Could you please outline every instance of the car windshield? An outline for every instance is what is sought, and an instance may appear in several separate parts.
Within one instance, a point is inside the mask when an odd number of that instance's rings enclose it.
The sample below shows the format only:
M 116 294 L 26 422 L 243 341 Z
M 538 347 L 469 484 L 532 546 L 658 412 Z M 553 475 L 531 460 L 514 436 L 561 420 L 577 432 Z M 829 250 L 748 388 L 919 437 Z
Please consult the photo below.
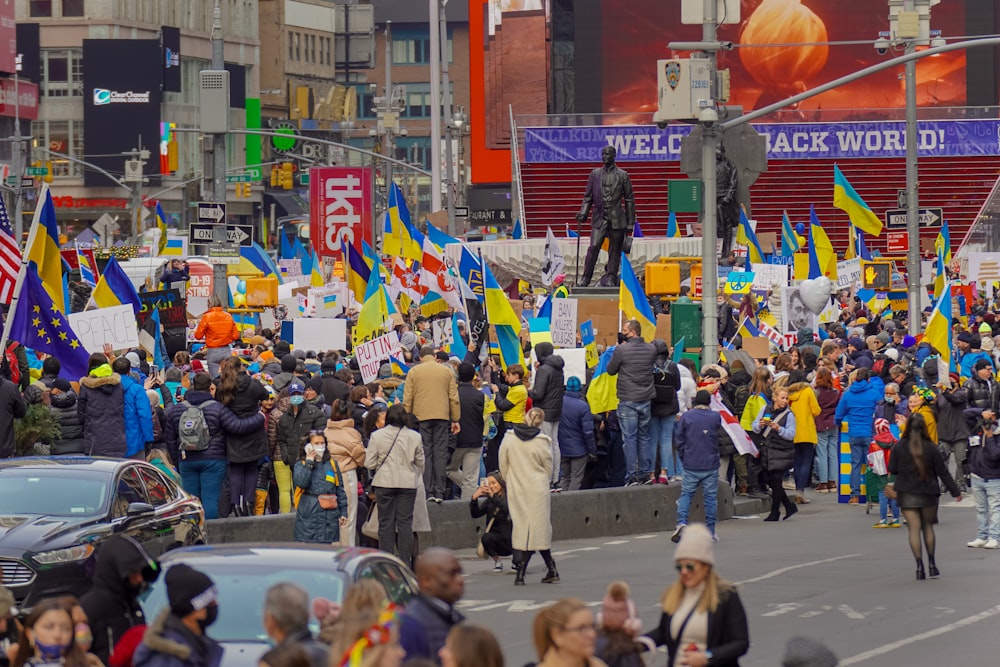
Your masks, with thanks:
M 266 591 L 274 584 L 288 582 L 296 584 L 310 594 L 310 604 L 313 597 L 321 597 L 339 603 L 344 595 L 345 574 L 334 570 L 296 569 L 272 562 L 234 565 L 219 557 L 218 561 L 193 563 L 192 567 L 207 574 L 214 582 L 218 590 L 219 615 L 210 632 L 214 640 L 226 642 L 265 642 L 269 639 L 263 628 L 263 610 Z M 142 603 L 147 618 L 155 618 L 166 605 L 165 576 L 161 576 L 148 591 Z M 314 633 L 319 631 L 319 624 L 311 618 L 310 628 Z
M 110 477 L 105 474 L 88 471 L 68 469 L 62 466 L 53 465 L 51 470 L 38 467 L 10 467 L 0 468 L 0 514 L 5 516 L 27 514 L 62 516 L 89 516 L 99 514 L 104 506 Z

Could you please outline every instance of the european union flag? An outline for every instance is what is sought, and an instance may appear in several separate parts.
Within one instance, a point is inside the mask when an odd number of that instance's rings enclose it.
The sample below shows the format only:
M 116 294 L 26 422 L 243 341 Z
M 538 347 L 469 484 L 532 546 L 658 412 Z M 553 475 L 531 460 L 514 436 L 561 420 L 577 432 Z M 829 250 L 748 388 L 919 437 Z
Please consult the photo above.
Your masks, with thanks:
M 25 273 L 22 289 L 13 317 L 10 334 L 11 340 L 17 340 L 27 347 L 56 357 L 61 363 L 60 376 L 73 381 L 77 381 L 88 374 L 88 352 L 83 346 L 70 326 L 66 316 L 53 303 L 36 272 L 29 268 Z

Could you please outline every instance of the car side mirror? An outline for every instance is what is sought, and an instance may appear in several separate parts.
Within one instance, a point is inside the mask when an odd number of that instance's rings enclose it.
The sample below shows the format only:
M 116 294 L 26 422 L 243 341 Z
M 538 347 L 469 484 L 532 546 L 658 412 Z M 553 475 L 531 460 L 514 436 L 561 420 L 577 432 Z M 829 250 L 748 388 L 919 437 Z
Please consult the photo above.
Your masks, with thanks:
M 154 513 L 155 509 L 150 504 L 142 502 L 131 502 L 128 506 L 126 513 L 126 518 L 135 518 Z

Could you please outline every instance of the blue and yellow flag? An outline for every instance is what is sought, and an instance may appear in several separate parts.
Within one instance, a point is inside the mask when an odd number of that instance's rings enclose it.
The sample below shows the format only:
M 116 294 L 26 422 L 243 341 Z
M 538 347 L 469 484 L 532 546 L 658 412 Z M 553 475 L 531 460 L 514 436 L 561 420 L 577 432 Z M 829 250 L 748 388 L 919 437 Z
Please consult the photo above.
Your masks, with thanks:
M 384 333 L 389 311 L 388 300 L 385 288 L 382 282 L 380 272 L 372 270 L 370 275 L 364 296 L 363 304 L 353 331 L 353 339 L 355 347 Z
M 648 300 L 631 264 L 626 255 L 622 252 L 621 274 L 619 294 L 620 310 L 630 320 L 634 319 L 640 322 L 642 329 L 643 340 L 650 342 L 655 338 L 656 320 Z
M 384 220 L 383 250 L 386 254 L 419 261 L 422 259 L 423 235 L 411 224 L 410 215 L 403 195 L 399 187 L 393 182 L 390 189 L 387 213 Z
M 848 214 L 852 224 L 860 230 L 876 237 L 880 236 L 883 225 L 882 221 L 871 209 L 848 181 L 837 165 L 834 164 L 834 181 L 833 206 L 844 211 Z
M 314 248 L 312 250 L 311 256 L 310 279 L 310 284 L 314 287 L 322 287 L 324 284 L 323 269 L 323 265 Z
M 459 240 L 440 230 L 429 221 L 427 221 L 427 236 L 431 242 L 440 252 L 444 252 L 444 247 L 451 244 L 460 243 Z
M 359 303 L 364 303 L 364 299 L 371 272 L 371 269 L 361 254 L 350 244 L 342 241 L 342 251 L 345 279 L 349 289 Z
M 160 232 L 157 255 L 162 255 L 167 245 L 167 232 L 166 217 L 163 211 L 161 204 L 157 202 L 155 210 L 156 225 Z
M 744 245 L 748 248 L 747 264 L 760 263 L 764 263 L 763 253 L 755 233 L 742 207 L 740 210 L 740 221 L 737 230 L 737 243 Z M 748 265 L 747 270 L 751 270 Z
M 410 371 L 410 366 L 405 363 L 398 357 L 390 355 L 389 359 L 391 368 L 393 375 L 405 376 Z
M 825 275 L 831 279 L 836 281 L 837 273 L 837 257 L 829 238 L 820 223 L 814 209 L 811 204 L 810 209 L 809 252 L 809 279 L 817 278 Z
M 781 252 L 781 257 L 789 257 L 793 256 L 795 252 L 799 251 L 801 247 L 798 241 L 798 236 L 793 227 L 788 216 L 787 211 L 784 211 L 782 219 Z
M 593 414 L 599 414 L 616 410 L 618 406 L 617 387 L 617 375 L 608 375 L 607 368 L 615 347 L 610 347 L 600 356 L 587 389 L 586 396 L 587 401 Z
M 498 326 L 504 325 L 515 329 L 515 333 L 519 333 L 523 324 L 515 312 L 506 293 L 500 287 L 485 261 L 481 265 L 484 278 L 485 304 L 488 318 L 491 324 Z
M 33 269 L 58 310 L 65 313 L 66 308 L 64 300 L 62 272 L 63 262 L 59 248 L 59 231 L 51 193 L 46 183 L 41 191 L 25 253 L 29 268 Z
M 668 238 L 676 238 L 681 236 L 680 229 L 676 219 L 676 214 L 672 211 L 671 211 L 668 218 L 667 235 Z
M 952 259 L 952 254 L 949 228 L 947 220 L 942 220 L 941 228 L 935 240 L 935 248 L 938 254 L 942 256 L 943 262 L 947 265 L 951 263 Z
M 923 340 L 929 343 L 937 351 L 946 367 L 950 367 L 951 355 L 951 345 L 952 299 L 950 283 L 946 283 L 934 307 L 925 329 Z
M 139 296 L 131 280 L 114 257 L 113 255 L 109 260 L 92 294 L 91 298 L 98 308 L 103 308 L 127 304 L 131 304 L 135 313 L 139 313 L 142 307 Z

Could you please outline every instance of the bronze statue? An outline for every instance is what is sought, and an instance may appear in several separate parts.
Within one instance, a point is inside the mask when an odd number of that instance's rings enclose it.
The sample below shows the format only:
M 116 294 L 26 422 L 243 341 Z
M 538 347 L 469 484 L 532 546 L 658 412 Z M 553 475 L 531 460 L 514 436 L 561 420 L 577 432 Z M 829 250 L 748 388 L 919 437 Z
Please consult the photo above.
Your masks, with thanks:
M 716 195 L 717 217 L 717 235 L 722 241 L 721 256 L 727 256 L 732 247 L 733 240 L 733 233 L 736 229 L 740 219 L 740 207 L 737 198 L 738 174 L 736 166 L 726 155 L 724 147 L 720 144 L 716 152 L 716 172 L 717 190 Z
M 585 222 L 593 207 L 592 228 L 582 279 L 579 286 L 589 286 L 603 241 L 607 238 L 609 242 L 609 256 L 604 275 L 601 279 L 601 285 L 617 285 L 620 271 L 621 252 L 626 243 L 626 239 L 634 227 L 635 219 L 635 206 L 634 195 L 629 175 L 615 164 L 616 150 L 611 146 L 604 146 L 601 152 L 603 166 L 594 169 L 590 175 L 581 208 L 576 217 L 579 222 Z

